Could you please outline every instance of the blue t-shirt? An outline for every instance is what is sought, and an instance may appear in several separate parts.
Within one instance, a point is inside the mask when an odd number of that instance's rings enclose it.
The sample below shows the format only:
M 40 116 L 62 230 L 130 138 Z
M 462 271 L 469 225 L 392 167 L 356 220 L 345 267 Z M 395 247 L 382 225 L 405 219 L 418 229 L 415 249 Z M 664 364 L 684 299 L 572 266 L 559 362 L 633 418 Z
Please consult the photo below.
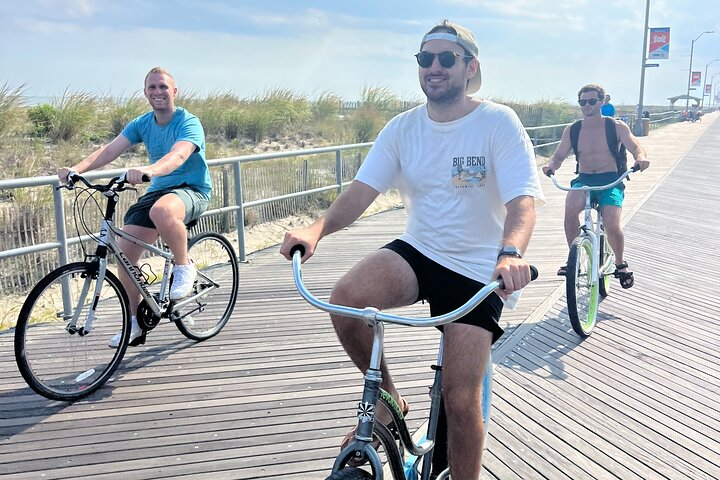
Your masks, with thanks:
M 159 126 L 156 122 L 152 111 L 135 118 L 125 128 L 121 133 L 133 144 L 144 143 L 148 152 L 151 164 L 155 163 L 169 152 L 177 141 L 187 141 L 192 143 L 196 146 L 195 150 L 185 162 L 174 171 L 164 176 L 153 177 L 147 192 L 162 190 L 186 185 L 205 194 L 209 198 L 212 189 L 208 167 L 205 156 L 205 138 L 204 131 L 198 118 L 181 107 L 177 107 L 171 121 L 167 125 Z
M 604 116 L 614 117 L 615 115 L 615 107 L 610 103 L 606 104 L 603 104 L 601 108 L 601 114 Z

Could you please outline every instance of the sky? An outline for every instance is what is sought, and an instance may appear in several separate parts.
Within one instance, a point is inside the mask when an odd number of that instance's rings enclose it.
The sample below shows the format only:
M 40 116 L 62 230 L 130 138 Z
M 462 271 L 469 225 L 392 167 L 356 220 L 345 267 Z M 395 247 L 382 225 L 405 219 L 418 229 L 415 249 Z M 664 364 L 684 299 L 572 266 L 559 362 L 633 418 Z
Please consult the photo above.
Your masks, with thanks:
M 74 91 L 123 97 L 142 93 L 143 76 L 154 66 L 162 66 L 172 72 L 181 91 L 201 95 L 229 92 L 242 98 L 255 98 L 273 90 L 286 89 L 310 99 L 330 92 L 348 101 L 359 100 L 365 88 L 385 88 L 402 100 L 422 100 L 415 58 L 423 34 L 445 17 L 472 30 L 479 45 L 483 84 L 478 96 L 503 101 L 576 101 L 578 88 L 588 83 L 599 83 L 612 95 L 615 105 L 635 105 L 639 101 L 646 0 L 346 0 L 308 1 L 295 0 L 1 0 L 0 5 L 0 86 L 21 87 L 32 102 Z M 706 72 L 720 86 L 720 5 L 717 0 L 650 0 L 649 27 L 670 27 L 670 59 L 653 61 L 661 66 L 645 69 L 644 105 L 669 105 L 668 97 L 686 93 L 692 46 L 694 71 Z

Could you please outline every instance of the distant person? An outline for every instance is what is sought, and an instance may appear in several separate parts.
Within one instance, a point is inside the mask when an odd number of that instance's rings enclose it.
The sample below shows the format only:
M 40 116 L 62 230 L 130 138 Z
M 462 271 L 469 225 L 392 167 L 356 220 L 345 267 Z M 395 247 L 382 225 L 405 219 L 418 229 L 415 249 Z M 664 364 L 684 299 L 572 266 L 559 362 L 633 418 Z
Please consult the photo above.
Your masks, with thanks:
M 495 293 L 462 319 L 444 326 L 443 388 L 447 421 L 449 463 L 453 479 L 479 479 L 486 428 L 482 418 L 482 381 L 492 344 L 504 333 L 498 322 L 504 304 L 513 309 L 521 289 L 530 282 L 530 267 L 523 257 L 535 223 L 535 205 L 543 202 L 532 145 L 517 115 L 510 108 L 472 95 L 481 87 L 481 77 L 477 45 L 472 33 L 463 27 L 445 20 L 424 35 L 417 56 L 419 82 L 427 102 L 395 117 L 382 129 L 350 187 L 344 191 L 318 220 L 309 227 L 288 232 L 280 250 L 288 260 L 293 246 L 305 246 L 304 262 L 312 256 L 322 238 L 353 223 L 381 192 L 398 187 L 409 216 L 404 234 L 358 262 L 332 289 L 331 303 L 359 307 L 390 308 L 428 300 L 432 316 L 446 313 L 461 305 L 491 280 L 503 277 L 505 289 Z M 362 321 L 331 315 L 340 342 L 357 367 L 364 372 L 368 365 L 373 339 L 372 331 Z M 382 364 L 382 388 L 391 394 L 406 412 L 409 407 L 396 389 L 386 363 Z M 390 415 L 380 408 L 376 421 L 387 423 Z M 356 434 L 352 429 L 341 443 L 346 446 Z
M 148 243 L 155 242 L 159 235 L 174 254 L 173 280 L 169 298 L 176 300 L 186 296 L 191 292 L 197 269 L 188 260 L 186 223 L 198 218 L 208 207 L 211 193 L 211 182 L 205 155 L 205 134 L 198 118 L 182 108 L 174 106 L 178 90 L 173 77 L 167 70 L 156 66 L 145 76 L 144 94 L 153 110 L 132 120 L 112 142 L 99 148 L 75 166 L 58 170 L 60 182 L 66 182 L 71 172 L 81 173 L 103 167 L 116 159 L 135 144 L 144 143 L 149 154 L 150 166 L 129 168 L 125 178 L 132 184 L 141 183 L 144 175 L 152 178 L 148 191 L 125 213 L 123 230 Z M 143 334 L 135 316 L 141 295 L 121 268 L 120 278 L 129 295 L 132 318 L 130 343 Z M 119 242 L 131 263 L 136 266 L 144 249 L 121 238 Z M 110 347 L 117 348 L 121 337 L 119 332 L 109 342 Z
M 611 102 L 610 104 L 611 96 L 605 93 L 603 103 L 601 109 L 601 113 L 603 116 L 614 117 L 616 112 L 614 106 Z
M 584 118 L 574 124 L 578 129 L 576 159 L 578 177 L 571 182 L 572 186 L 592 186 L 610 184 L 628 169 L 621 159 L 624 145 L 633 156 L 636 164 L 643 171 L 648 168 L 649 164 L 645 150 L 623 121 L 610 118 L 604 118 L 601 114 L 600 104 L 604 94 L 603 88 L 595 84 L 590 84 L 581 88 L 578 94 L 578 100 Z M 590 193 L 599 203 L 609 243 L 616 255 L 616 267 L 615 274 L 623 288 L 631 288 L 634 284 L 634 273 L 628 270 L 628 265 L 624 258 L 624 237 L 620 224 L 625 185 L 621 184 L 611 189 Z M 571 245 L 579 230 L 579 215 L 585 208 L 585 191 L 570 191 L 566 196 L 564 227 L 567 243 Z M 567 126 L 563 132 L 561 141 L 548 164 L 543 167 L 544 173 L 557 171 L 573 149 L 573 126 Z M 618 143 L 611 152 L 606 128 L 612 128 Z M 558 270 L 558 275 L 567 275 L 567 264 Z
M 696 104 L 692 104 L 690 112 L 688 116 L 689 120 L 694 123 L 695 122 L 700 119 L 699 118 L 699 112 L 698 105 Z

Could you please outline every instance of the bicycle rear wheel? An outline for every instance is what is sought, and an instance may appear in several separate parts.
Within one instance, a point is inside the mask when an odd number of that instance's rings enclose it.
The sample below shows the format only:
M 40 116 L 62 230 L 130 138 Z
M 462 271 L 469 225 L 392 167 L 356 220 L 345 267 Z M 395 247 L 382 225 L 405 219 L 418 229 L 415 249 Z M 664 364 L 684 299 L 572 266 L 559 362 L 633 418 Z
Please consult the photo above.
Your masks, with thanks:
M 130 314 L 127 296 L 118 278 L 112 272 L 107 272 L 98 298 L 94 297 L 99 265 L 92 262 L 78 262 L 61 267 L 50 273 L 35 286 L 24 303 L 19 316 L 15 332 L 15 351 L 16 361 L 22 376 L 34 391 L 50 399 L 70 401 L 86 396 L 104 384 L 111 376 L 121 361 L 126 350 L 130 329 Z M 108 348 L 108 340 L 119 331 L 123 333 L 118 349 Z M 94 305 L 95 318 L 91 321 L 89 315 Z
M 566 292 L 569 317 L 573 328 L 576 333 L 583 337 L 589 336 L 596 323 L 599 297 L 598 284 L 591 282 L 592 272 L 592 243 L 588 238 L 578 237 L 573 242 L 570 248 L 567 267 Z
M 173 312 L 173 317 L 178 328 L 186 337 L 199 341 L 208 339 L 218 334 L 228 321 L 234 308 L 239 287 L 239 271 L 237 259 L 233 247 L 225 237 L 213 232 L 198 234 L 189 241 L 188 256 L 197 269 L 198 275 L 190 297 L 191 301 Z
M 612 273 L 605 273 L 602 268 L 607 263 L 609 258 L 614 258 L 614 254 L 604 234 L 600 238 L 600 262 L 599 283 L 598 288 L 600 296 L 604 298 L 608 296 L 610 291 Z M 610 262 L 613 264 L 614 260 Z

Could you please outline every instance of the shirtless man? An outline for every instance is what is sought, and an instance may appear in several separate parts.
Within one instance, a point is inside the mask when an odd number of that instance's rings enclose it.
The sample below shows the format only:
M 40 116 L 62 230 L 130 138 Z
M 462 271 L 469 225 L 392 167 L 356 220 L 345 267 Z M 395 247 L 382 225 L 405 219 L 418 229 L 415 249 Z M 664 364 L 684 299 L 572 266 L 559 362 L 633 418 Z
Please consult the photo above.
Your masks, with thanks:
M 583 115 L 577 147 L 578 177 L 571 182 L 571 186 L 589 186 L 610 184 L 620 176 L 615 156 L 608 146 L 605 129 L 605 117 L 601 113 L 605 91 L 600 85 L 590 84 L 581 88 L 578 94 L 578 101 Z M 620 224 L 625 185 L 621 184 L 611 189 L 591 193 L 599 203 L 609 243 L 616 255 L 616 274 L 623 288 L 631 288 L 634 283 L 634 277 L 623 258 L 624 252 L 624 237 Z M 585 208 L 585 193 L 581 191 L 572 191 L 567 194 L 565 206 L 564 228 L 568 246 L 572 243 L 579 230 L 579 215 Z M 620 120 L 614 120 L 617 138 L 633 156 L 636 165 L 643 171 L 649 166 L 645 151 L 627 125 Z M 556 171 L 572 151 L 571 126 L 567 126 L 563 132 L 561 141 L 548 164 L 543 167 L 543 173 Z M 563 265 L 557 275 L 565 275 L 567 267 Z

